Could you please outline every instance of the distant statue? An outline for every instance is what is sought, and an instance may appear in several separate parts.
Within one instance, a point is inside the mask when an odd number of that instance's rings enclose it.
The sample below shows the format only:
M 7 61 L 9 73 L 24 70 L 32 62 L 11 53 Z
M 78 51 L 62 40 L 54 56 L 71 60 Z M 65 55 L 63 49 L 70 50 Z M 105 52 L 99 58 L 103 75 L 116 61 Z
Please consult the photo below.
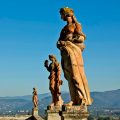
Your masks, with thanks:
M 51 102 L 50 106 L 61 106 L 63 103 L 63 101 L 61 97 L 60 86 L 61 84 L 62 86 L 62 80 L 60 79 L 61 71 L 60 65 L 57 61 L 56 57 L 53 55 L 49 55 L 49 59 L 51 62 L 48 66 L 48 60 L 45 60 L 44 65 L 46 68 L 50 73 L 49 77 L 48 77 L 50 81 L 49 82 L 49 88 L 51 92 L 52 96 L 52 104 Z
M 38 108 L 38 96 L 36 88 L 33 88 L 33 96 L 32 100 L 33 102 L 34 108 Z
M 76 18 L 75 19 L 74 11 L 70 8 L 66 7 L 60 9 L 60 14 L 62 19 L 68 23 L 63 27 L 63 28 L 60 34 L 59 40 L 57 42 L 57 48 L 60 49 L 62 59 L 61 57 L 61 61 L 62 67 L 64 74 L 65 77 L 68 81 L 69 88 L 70 92 L 71 100 L 68 104 L 65 105 L 90 105 L 92 102 L 92 98 L 91 100 L 88 84 L 84 70 L 84 65 L 82 56 L 82 52 L 84 49 L 85 48 L 84 41 L 86 37 L 82 31 L 82 27 L 80 23 L 79 24 Z

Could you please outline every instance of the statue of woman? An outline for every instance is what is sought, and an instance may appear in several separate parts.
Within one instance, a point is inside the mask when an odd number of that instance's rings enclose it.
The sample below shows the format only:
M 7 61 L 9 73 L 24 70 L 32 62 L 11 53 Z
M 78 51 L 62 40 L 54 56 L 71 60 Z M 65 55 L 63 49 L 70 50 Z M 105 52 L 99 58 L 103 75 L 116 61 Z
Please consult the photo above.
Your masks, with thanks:
M 46 67 L 46 68 L 50 73 L 49 77 L 48 77 L 50 81 L 49 82 L 49 88 L 51 92 L 52 96 L 52 104 L 51 102 L 50 106 L 61 106 L 63 103 L 63 101 L 61 97 L 60 86 L 61 84 L 62 86 L 62 80 L 60 80 L 61 70 L 60 65 L 57 60 L 55 56 L 53 55 L 49 55 L 49 59 L 51 62 L 48 66 L 48 60 L 45 60 L 44 66 Z
M 34 105 L 34 108 L 37 108 L 38 106 L 38 96 L 36 88 L 33 88 L 33 96 L 32 100 Z
M 59 39 L 57 42 L 57 46 L 60 50 L 62 59 L 61 57 L 61 61 L 62 67 L 64 74 L 65 77 L 68 81 L 69 88 L 70 92 L 71 100 L 68 104 L 65 105 L 90 105 L 92 102 L 92 100 L 90 96 L 90 93 L 89 89 L 88 84 L 85 73 L 84 72 L 84 65 L 82 56 L 82 52 L 84 49 L 85 48 L 84 41 L 86 37 L 82 31 L 82 28 L 80 23 L 78 23 L 74 15 L 74 11 L 70 8 L 66 7 L 65 8 L 61 8 L 60 11 L 61 19 L 62 19 L 68 23 L 63 27 L 63 28 L 60 35 Z

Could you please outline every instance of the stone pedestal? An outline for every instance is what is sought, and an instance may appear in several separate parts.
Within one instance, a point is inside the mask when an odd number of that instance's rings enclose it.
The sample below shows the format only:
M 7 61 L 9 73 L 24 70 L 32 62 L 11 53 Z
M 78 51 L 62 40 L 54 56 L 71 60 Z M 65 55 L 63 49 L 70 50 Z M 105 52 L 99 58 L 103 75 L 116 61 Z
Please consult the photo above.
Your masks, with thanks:
M 59 114 L 60 110 L 61 112 L 61 107 L 59 106 L 51 106 L 53 107 L 49 106 L 48 106 L 46 111 L 47 113 L 46 120 L 61 120 L 61 116 Z
M 64 106 L 63 104 L 61 114 L 61 120 L 87 120 L 87 119 L 89 115 L 88 111 L 87 110 L 87 106 L 81 106 L 83 105 L 79 106 Z
M 38 116 L 38 108 L 33 108 L 32 111 L 32 116 Z

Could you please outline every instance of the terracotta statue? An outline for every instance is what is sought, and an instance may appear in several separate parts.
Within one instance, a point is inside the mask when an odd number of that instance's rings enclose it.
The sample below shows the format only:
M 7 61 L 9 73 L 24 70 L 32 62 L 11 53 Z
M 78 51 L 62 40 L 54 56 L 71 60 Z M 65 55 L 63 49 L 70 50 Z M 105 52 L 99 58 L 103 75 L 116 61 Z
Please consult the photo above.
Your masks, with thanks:
M 35 108 L 39 107 L 38 106 L 38 96 L 36 88 L 33 88 L 33 97 L 32 99 L 34 107 Z
M 51 92 L 52 96 L 52 102 L 50 106 L 61 106 L 63 103 L 63 101 L 61 97 L 60 86 L 61 84 L 62 86 L 62 80 L 60 80 L 61 70 L 60 65 L 57 61 L 56 57 L 53 55 L 49 55 L 49 59 L 51 62 L 48 66 L 48 60 L 45 60 L 44 66 L 46 67 L 46 68 L 50 73 L 49 77 L 48 77 L 50 81 L 49 82 L 49 88 Z
M 90 92 L 89 89 L 88 84 L 84 70 L 84 65 L 82 56 L 82 52 L 84 49 L 85 48 L 84 41 L 86 37 L 82 31 L 82 29 L 81 25 L 76 19 L 74 15 L 74 11 L 70 8 L 66 7 L 60 9 L 60 14 L 62 19 L 68 23 L 63 27 L 63 28 L 60 35 L 59 39 L 57 42 L 57 46 L 60 50 L 61 54 L 61 61 L 62 67 L 64 74 L 65 77 L 68 81 L 69 88 L 70 92 L 71 100 L 68 104 L 65 105 L 90 105 L 92 102 L 92 100 L 90 96 Z

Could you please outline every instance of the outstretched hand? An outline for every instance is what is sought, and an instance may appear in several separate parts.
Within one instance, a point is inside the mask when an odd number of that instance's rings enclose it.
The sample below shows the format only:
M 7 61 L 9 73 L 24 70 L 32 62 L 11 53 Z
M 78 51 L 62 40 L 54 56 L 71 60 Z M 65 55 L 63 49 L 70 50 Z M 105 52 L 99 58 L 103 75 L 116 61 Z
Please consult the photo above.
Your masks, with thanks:
M 48 60 L 45 60 L 44 65 L 46 67 L 48 67 Z

